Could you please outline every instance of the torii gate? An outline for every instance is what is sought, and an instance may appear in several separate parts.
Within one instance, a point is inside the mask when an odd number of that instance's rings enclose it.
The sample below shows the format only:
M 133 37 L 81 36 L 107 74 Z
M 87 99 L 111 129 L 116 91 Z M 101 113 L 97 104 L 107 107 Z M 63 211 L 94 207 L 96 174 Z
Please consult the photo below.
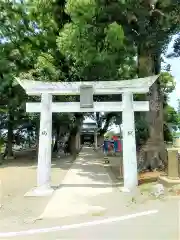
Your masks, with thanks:
M 28 192 L 25 196 L 44 196 L 51 195 L 53 191 L 50 178 L 51 170 L 51 155 L 52 133 L 52 112 L 118 112 L 122 111 L 123 137 L 123 157 L 124 179 L 124 191 L 128 192 L 137 186 L 138 182 L 136 146 L 135 134 L 134 115 L 135 111 L 143 112 L 144 111 L 149 111 L 149 101 L 133 101 L 133 94 L 139 93 L 144 94 L 148 92 L 151 85 L 155 82 L 159 75 L 149 77 L 129 80 L 115 81 L 85 82 L 47 82 L 24 80 L 17 79 L 18 83 L 22 86 L 28 95 L 41 95 L 41 103 L 27 103 L 26 108 L 27 112 L 40 112 L 40 123 L 39 146 L 38 158 L 37 177 L 37 187 Z M 122 102 L 93 102 L 93 95 L 104 95 L 107 94 L 122 94 Z M 52 102 L 52 95 L 80 95 L 80 102 Z

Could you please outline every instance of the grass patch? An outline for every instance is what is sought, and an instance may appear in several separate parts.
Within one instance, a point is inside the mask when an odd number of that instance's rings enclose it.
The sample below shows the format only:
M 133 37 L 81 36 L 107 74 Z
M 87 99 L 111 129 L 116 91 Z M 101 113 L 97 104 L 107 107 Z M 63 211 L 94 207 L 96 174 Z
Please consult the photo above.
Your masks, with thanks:
M 152 189 L 153 185 L 156 185 L 157 183 L 158 182 L 153 182 L 151 183 L 145 183 L 139 186 L 140 191 L 143 192 L 148 192 Z

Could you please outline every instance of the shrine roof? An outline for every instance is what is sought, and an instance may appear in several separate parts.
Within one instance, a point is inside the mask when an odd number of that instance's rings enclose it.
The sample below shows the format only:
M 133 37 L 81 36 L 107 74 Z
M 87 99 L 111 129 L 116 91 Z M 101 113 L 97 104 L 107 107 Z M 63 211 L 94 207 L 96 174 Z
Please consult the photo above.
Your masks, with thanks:
M 160 75 L 156 75 L 152 76 L 149 76 L 149 77 L 133 79 L 129 80 L 111 81 L 102 81 L 92 82 L 88 81 L 80 82 L 50 82 L 36 81 L 16 78 L 17 82 L 23 87 L 27 94 L 32 95 L 39 95 L 43 93 L 50 93 L 56 95 L 79 95 L 80 93 L 80 88 L 82 85 L 89 86 L 93 86 L 94 92 L 94 94 L 98 95 L 111 94 L 116 94 L 125 92 L 140 93 L 144 93 L 148 92 L 151 85 L 156 81 L 159 76 Z

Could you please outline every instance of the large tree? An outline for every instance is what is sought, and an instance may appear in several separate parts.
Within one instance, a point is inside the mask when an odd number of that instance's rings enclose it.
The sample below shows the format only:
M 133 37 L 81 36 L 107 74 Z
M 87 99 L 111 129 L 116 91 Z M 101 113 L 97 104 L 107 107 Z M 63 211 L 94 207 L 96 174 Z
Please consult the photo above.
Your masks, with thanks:
M 176 0 L 167 0 L 169 1 L 161 0 L 152 1 L 146 0 L 119 0 L 115 1 L 99 1 L 99 6 L 103 13 L 103 15 L 98 15 L 102 22 L 111 22 L 115 21 L 123 27 L 126 38 L 133 44 L 135 44 L 137 51 L 138 66 L 137 67 L 137 75 L 140 77 L 144 77 L 159 74 L 161 69 L 161 55 L 164 51 L 172 36 L 179 31 L 179 26 L 180 18 L 179 20 L 180 1 Z M 144 149 L 147 153 L 144 161 L 156 159 L 164 159 L 165 157 L 163 131 L 163 98 L 160 92 L 160 82 L 159 78 L 151 88 L 147 98 L 150 102 L 150 111 L 147 115 L 147 120 L 149 128 L 150 137 Z
M 72 21 L 70 24 L 66 24 L 58 39 L 58 46 L 66 57 L 74 60 L 71 70 L 73 74 L 77 74 L 83 79 L 101 80 L 113 78 L 113 79 L 128 78 L 135 76 L 134 71 L 130 71 L 132 64 L 132 53 L 135 49 L 138 62 L 136 76 L 143 77 L 159 74 L 161 70 L 161 55 L 164 51 L 171 38 L 179 29 L 179 21 L 178 12 L 180 9 L 180 1 L 165 1 L 160 0 L 156 1 L 138 0 L 121 0 L 107 1 L 109 0 L 97 1 L 92 0 L 86 1 L 74 1 L 68 0 L 66 6 L 66 11 L 70 16 Z M 163 97 L 160 91 L 160 79 L 158 79 L 151 88 L 147 98 L 150 102 L 150 111 L 147 115 L 147 120 L 149 127 L 149 133 L 150 137 L 143 151 L 147 152 L 145 160 L 161 159 L 164 160 L 165 154 L 163 131 Z M 127 67 L 130 60 L 130 69 Z M 128 72 L 127 76 L 123 76 Z M 123 70 L 128 68 L 128 71 Z
M 120 25 L 115 21 L 111 22 L 105 21 L 103 22 L 96 16 L 102 12 L 96 1 L 74 1 L 68 0 L 66 6 L 65 11 L 71 18 L 71 22 L 65 25 L 61 32 L 57 40 L 59 50 L 63 53 L 67 60 L 71 61 L 71 70 L 72 76 L 78 76 L 82 80 L 100 81 L 101 80 L 114 80 L 128 78 L 135 75 L 132 66 L 135 62 L 133 58 L 135 53 L 133 46 L 129 45 L 121 25 Z
M 78 78 L 76 76 L 72 77 L 70 69 L 73 61 L 66 59 L 62 53 L 61 49 L 57 47 L 56 41 L 60 31 L 66 23 L 70 22 L 70 17 L 65 13 L 64 9 L 65 5 L 65 1 L 55 0 L 57 1 L 48 1 L 43 0 L 39 1 L 27 1 L 27 4 L 29 15 L 34 24 L 36 32 L 31 39 L 31 48 L 35 50 L 38 54 L 34 61 L 35 61 L 34 65 L 30 70 L 22 73 L 20 77 L 30 79 L 48 81 L 73 81 Z M 75 136 L 79 130 L 79 126 L 83 119 L 83 114 L 69 114 L 68 116 L 65 114 L 57 114 L 53 116 L 53 122 L 54 132 L 56 140 L 53 150 L 57 152 L 57 143 L 61 134 L 64 130 L 63 125 L 69 133 L 69 138 L 68 142 L 69 146 L 69 149 L 71 153 L 75 151 Z M 56 101 L 73 101 L 75 98 L 71 96 L 57 96 L 53 98 Z
M 135 54 L 135 49 L 133 45 L 130 45 L 125 36 L 121 25 L 120 25 L 115 21 L 111 22 L 105 21 L 101 21 L 98 16 L 103 14 L 100 9 L 98 1 L 67 1 L 65 8 L 66 13 L 70 16 L 71 22 L 67 23 L 60 32 L 60 35 L 57 39 L 57 44 L 59 49 L 64 55 L 70 66 L 71 78 L 83 81 L 104 81 L 126 79 L 134 77 L 136 73 L 136 63 L 134 58 Z M 107 130 L 114 114 L 110 113 L 103 114 L 98 112 L 94 116 L 97 123 L 100 136 L 103 136 Z M 111 101 L 120 100 L 119 96 L 95 96 L 94 101 Z
M 128 0 L 115 0 L 111 1 L 105 0 L 90 0 L 86 1 L 80 0 L 73 0 L 63 1 L 59 0 L 10 1 L 6 0 L 1 2 L 0 31 L 1 36 L 0 49 L 1 57 L 0 76 L 2 80 L 0 85 L 1 97 L 1 106 L 8 108 L 9 123 L 14 121 L 12 117 L 18 109 L 18 105 L 23 107 L 26 96 L 22 94 L 17 94 L 22 90 L 17 90 L 18 86 L 12 84 L 15 76 L 22 78 L 47 81 L 68 81 L 93 80 L 91 81 L 126 79 L 132 78 L 138 75 L 141 76 L 153 75 L 160 72 L 160 55 L 163 51 L 171 36 L 178 29 L 179 17 L 178 19 L 179 1 L 166 1 L 158 0 L 153 6 L 152 1 Z M 151 127 L 150 132 L 151 142 L 155 143 L 157 135 L 160 137 L 158 142 L 163 141 L 162 126 L 162 103 L 160 96 L 159 86 L 160 80 L 151 89 L 151 94 L 149 98 L 151 104 L 150 119 L 149 123 Z M 70 136 L 69 142 L 73 142 L 78 129 L 78 124 L 80 124 L 83 118 L 82 114 L 76 114 L 72 117 L 68 116 Z M 61 124 L 64 120 L 65 115 L 59 115 L 54 119 L 53 124 L 57 136 Z M 106 116 L 105 127 L 100 132 L 102 133 L 111 121 L 113 114 L 109 113 Z M 70 101 L 75 99 L 68 96 L 64 96 L 54 100 Z M 135 56 L 138 56 L 138 66 L 136 66 Z M 109 95 L 107 100 L 112 100 L 115 98 Z M 106 98 L 97 96 L 97 101 Z M 21 117 L 22 107 L 18 113 L 19 118 Z M 103 116 L 100 117 L 98 123 L 102 122 Z M 12 123 L 9 128 L 12 134 Z
M 138 76 L 141 77 L 149 76 L 159 74 L 161 70 L 161 55 L 164 51 L 172 36 L 174 34 L 179 30 L 179 21 L 178 12 L 180 8 L 180 1 L 163 1 L 160 0 L 156 1 L 129 1 L 133 4 L 134 3 L 135 5 L 131 5 L 130 11 L 128 10 L 130 18 L 127 16 L 129 19 L 129 29 L 132 29 L 130 34 L 133 38 L 137 47 L 138 55 Z M 150 101 L 150 111 L 147 115 L 147 120 L 149 127 L 149 133 L 150 137 L 147 142 L 146 146 L 143 150 L 147 153 L 144 161 L 154 162 L 156 160 L 157 166 L 153 164 L 156 168 L 160 163 L 160 159 L 164 161 L 166 157 L 164 145 L 163 124 L 163 95 L 161 92 L 161 79 L 159 78 L 153 85 L 150 89 L 149 95 L 147 99 Z
M 20 72 L 25 71 L 31 67 L 31 61 L 29 61 L 27 56 L 30 52 L 28 46 L 26 42 L 26 36 L 34 31 L 31 27 L 26 10 L 19 2 L 5 1 L 1 1 L 0 8 L 1 13 L 0 16 L 0 53 L 1 57 L 0 62 L 0 100 L 1 108 L 6 109 L 6 113 L 7 117 L 4 118 L 5 124 L 1 124 L 1 128 L 8 130 L 7 138 L 6 151 L 6 155 L 9 157 L 13 155 L 12 151 L 13 131 L 16 126 L 21 123 L 24 118 L 24 100 L 26 97 L 24 93 L 20 87 L 13 84 L 14 78 L 18 76 Z

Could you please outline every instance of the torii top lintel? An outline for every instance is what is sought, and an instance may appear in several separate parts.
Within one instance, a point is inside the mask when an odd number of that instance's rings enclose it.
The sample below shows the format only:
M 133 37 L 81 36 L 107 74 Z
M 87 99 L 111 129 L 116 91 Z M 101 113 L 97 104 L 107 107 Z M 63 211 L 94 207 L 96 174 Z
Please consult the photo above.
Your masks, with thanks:
M 115 94 L 126 92 L 139 93 L 147 93 L 152 84 L 156 81 L 159 76 L 160 75 L 155 75 L 153 76 L 149 76 L 149 77 L 133 79 L 129 80 L 113 81 L 103 81 L 91 82 L 87 81 L 83 82 L 45 82 L 39 81 L 25 80 L 21 80 L 17 78 L 16 79 L 18 83 L 22 86 L 28 95 L 40 95 L 44 93 L 49 93 L 55 95 L 79 95 L 80 93 L 80 87 L 83 85 L 92 86 L 94 91 L 93 93 L 94 95 Z

